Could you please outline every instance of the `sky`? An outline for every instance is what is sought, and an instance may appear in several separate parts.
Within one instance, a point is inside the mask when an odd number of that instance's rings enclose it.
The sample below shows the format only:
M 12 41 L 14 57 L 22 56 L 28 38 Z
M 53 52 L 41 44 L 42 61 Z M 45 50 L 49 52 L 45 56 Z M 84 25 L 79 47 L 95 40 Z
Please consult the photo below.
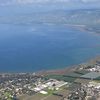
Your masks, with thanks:
M 41 3 L 41 4 L 46 3 L 85 3 L 83 4 L 87 3 L 89 4 L 90 3 L 94 3 L 95 4 L 100 3 L 100 0 L 0 0 L 0 5 L 4 5 L 17 4 L 28 4 Z
M 29 12 L 32 8 L 33 10 L 31 11 L 37 11 L 38 8 L 38 12 L 39 11 L 43 10 L 43 12 L 45 8 L 45 10 L 48 9 L 46 10 L 58 9 L 56 10 L 61 9 L 80 9 L 80 8 L 82 9 L 87 8 L 85 9 L 92 8 L 100 8 L 100 0 L 0 0 L 0 12 L 2 12 L 2 14 L 9 14 L 11 11 L 13 14 L 17 12 L 19 13 L 20 11 L 21 13 L 24 12 Z

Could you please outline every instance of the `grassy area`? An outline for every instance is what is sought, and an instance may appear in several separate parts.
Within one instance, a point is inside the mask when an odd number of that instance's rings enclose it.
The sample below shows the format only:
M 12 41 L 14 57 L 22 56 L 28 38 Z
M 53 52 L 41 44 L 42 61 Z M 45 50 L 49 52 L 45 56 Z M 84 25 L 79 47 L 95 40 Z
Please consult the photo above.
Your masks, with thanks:
M 84 75 L 90 72 L 88 71 L 83 70 L 79 71 L 73 71 L 78 74 Z
M 56 90 L 52 90 L 48 89 L 47 91 L 49 95 L 54 93 L 55 91 Z
M 45 95 L 44 94 L 38 93 L 32 96 L 26 95 L 21 96 L 19 100 L 61 100 L 61 97 L 56 95 L 53 95 L 53 93 L 62 94 L 63 96 L 63 93 L 66 97 L 67 91 L 68 93 L 67 89 L 64 89 L 67 87 L 63 86 L 63 87 L 60 88 L 62 89 L 56 90 L 58 91 L 49 89 L 48 88 L 43 91 L 47 91 L 49 93 Z
M 100 81 L 100 77 L 99 77 L 94 80 Z
M 65 77 L 69 77 L 78 78 L 83 75 L 81 75 L 81 74 L 73 72 L 74 73 L 67 74 L 62 76 L 64 76 Z
M 100 80 L 94 80 L 94 82 L 100 83 Z
M 7 100 L 12 100 L 11 95 L 11 93 L 9 92 L 5 92 L 4 96 L 8 98 Z
M 76 78 L 63 75 L 49 75 L 45 76 L 46 79 L 50 79 L 51 78 L 56 79 L 62 81 L 62 80 L 68 82 L 74 82 Z

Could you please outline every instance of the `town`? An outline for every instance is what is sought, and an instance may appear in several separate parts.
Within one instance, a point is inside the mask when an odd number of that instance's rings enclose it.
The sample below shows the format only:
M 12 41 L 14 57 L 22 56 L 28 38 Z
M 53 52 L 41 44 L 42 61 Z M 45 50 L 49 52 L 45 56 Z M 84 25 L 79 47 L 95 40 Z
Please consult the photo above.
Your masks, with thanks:
M 85 64 L 77 65 L 79 66 L 71 69 L 73 70 L 62 74 L 53 73 L 51 74 L 43 73 L 45 74 L 29 73 L 1 73 L 0 76 L 0 100 L 51 100 L 49 99 L 56 100 L 100 100 L 100 62 L 98 61 L 94 62 L 96 63 L 90 64 Z

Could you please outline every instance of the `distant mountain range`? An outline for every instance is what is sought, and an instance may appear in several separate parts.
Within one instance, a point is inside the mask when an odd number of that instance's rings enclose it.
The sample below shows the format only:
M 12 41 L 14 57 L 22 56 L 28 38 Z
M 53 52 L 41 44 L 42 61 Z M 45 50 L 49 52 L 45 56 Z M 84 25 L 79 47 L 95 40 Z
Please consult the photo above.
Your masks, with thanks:
M 25 14 L 14 16 L 15 15 L 8 17 L 9 16 L 2 17 L 1 15 L 0 20 L 0 24 L 1 22 L 4 23 L 20 23 L 18 24 L 22 23 L 24 24 L 31 23 L 29 24 L 38 23 L 52 23 L 56 24 L 57 23 L 64 24 L 68 24 L 83 25 L 99 25 L 100 23 L 100 10 L 98 9 L 82 9 L 78 10 L 68 10 L 70 11 L 64 10 L 58 10 L 57 12 L 57 10 L 49 12 L 37 12 L 30 14 Z
M 26 25 L 41 24 L 64 24 L 78 26 L 84 26 L 85 29 L 91 31 L 99 33 L 100 31 L 100 9 L 84 9 L 86 10 L 82 9 L 84 10 L 80 9 L 82 10 L 73 10 L 69 11 L 63 10 L 48 12 L 44 12 L 28 14 L 13 16 L 8 16 L 10 17 L 6 16 L 4 18 L 4 16 L 2 17 L 1 15 L 0 19 L 0 23 L 5 24 L 19 24 Z

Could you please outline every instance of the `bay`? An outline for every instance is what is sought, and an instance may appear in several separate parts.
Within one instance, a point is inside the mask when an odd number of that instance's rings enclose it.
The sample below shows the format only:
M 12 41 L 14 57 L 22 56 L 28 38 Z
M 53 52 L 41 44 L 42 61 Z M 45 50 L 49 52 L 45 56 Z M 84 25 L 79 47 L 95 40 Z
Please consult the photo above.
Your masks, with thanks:
M 99 55 L 100 55 L 100 36 L 99 36 L 96 34 L 91 33 L 83 31 L 78 30 L 73 27 L 68 27 L 68 25 L 58 24 L 49 24 L 47 23 L 26 25 L 18 24 L 2 24 L 1 22 L 0 27 L 0 71 L 3 72 L 32 72 L 36 71 L 45 70 L 56 69 L 63 68 L 77 64 L 79 64 L 88 60 Z

